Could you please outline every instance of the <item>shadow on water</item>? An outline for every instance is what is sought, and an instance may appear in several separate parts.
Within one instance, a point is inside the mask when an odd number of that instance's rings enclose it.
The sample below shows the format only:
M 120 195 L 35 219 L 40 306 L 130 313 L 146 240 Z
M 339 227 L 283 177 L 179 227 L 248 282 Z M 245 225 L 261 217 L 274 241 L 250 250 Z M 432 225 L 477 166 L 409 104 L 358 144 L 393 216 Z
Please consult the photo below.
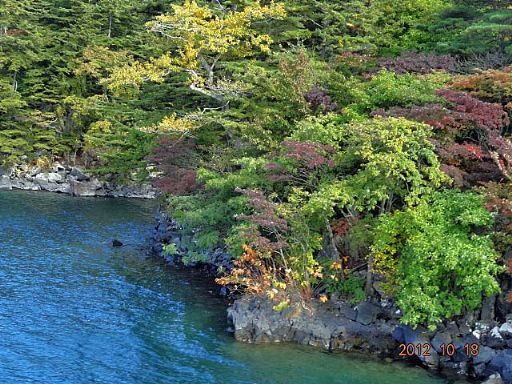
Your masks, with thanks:
M 146 258 L 140 248 L 151 232 L 154 207 L 151 202 L 102 199 L 78 199 L 52 194 L 17 192 L 0 193 L 0 376 L 2 382 L 17 383 L 150 383 L 341 383 L 345 384 L 390 383 L 409 383 L 422 384 L 447 382 L 420 369 L 398 364 L 384 364 L 370 358 L 341 354 L 327 354 L 314 349 L 288 345 L 266 345 L 258 346 L 236 343 L 226 331 L 225 302 L 210 292 L 218 289 L 191 272 L 171 268 L 153 259 Z M 116 237 L 129 246 L 113 248 L 110 241 Z

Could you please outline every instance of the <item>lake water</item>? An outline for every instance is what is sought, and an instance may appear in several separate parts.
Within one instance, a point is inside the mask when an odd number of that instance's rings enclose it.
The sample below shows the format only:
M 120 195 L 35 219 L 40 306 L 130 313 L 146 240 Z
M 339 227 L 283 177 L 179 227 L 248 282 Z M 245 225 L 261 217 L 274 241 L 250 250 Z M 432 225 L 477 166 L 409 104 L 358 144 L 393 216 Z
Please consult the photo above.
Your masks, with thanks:
M 447 383 L 421 369 L 395 363 L 386 364 L 359 356 L 323 353 L 319 350 L 288 345 L 269 345 L 257 346 L 238 343 L 226 332 L 225 303 L 210 292 L 215 289 L 188 272 L 176 270 L 144 256 L 143 242 L 151 232 L 153 209 L 151 203 L 131 200 L 79 199 L 54 194 L 23 192 L 0 192 L 0 383 L 106 383 L 110 384 L 205 383 L 267 383 L 420 384 Z M 110 244 L 113 238 L 121 239 L 127 246 L 113 249 Z

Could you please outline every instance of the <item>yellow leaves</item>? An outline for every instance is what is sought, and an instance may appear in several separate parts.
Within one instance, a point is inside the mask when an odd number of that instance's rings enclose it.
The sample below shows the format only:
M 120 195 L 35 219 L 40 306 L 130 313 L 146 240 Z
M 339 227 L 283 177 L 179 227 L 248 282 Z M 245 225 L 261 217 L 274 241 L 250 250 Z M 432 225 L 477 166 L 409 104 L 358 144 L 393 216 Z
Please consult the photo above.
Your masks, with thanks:
M 176 112 L 165 118 L 158 124 L 154 126 L 150 127 L 141 128 L 140 130 L 147 133 L 175 133 L 184 134 L 188 133 L 192 131 L 198 126 L 197 122 L 189 119 L 177 117 Z
M 43 157 L 38 157 L 36 161 L 36 167 L 37 167 L 44 170 L 50 170 L 52 167 L 53 163 L 52 159 L 51 159 L 46 156 L 41 156 Z
M 329 300 L 327 296 L 328 295 L 322 294 L 319 297 L 319 301 L 322 303 L 324 303 L 328 301 Z
M 82 57 L 77 60 L 78 66 L 74 72 L 78 75 L 87 75 L 96 78 L 100 78 L 106 76 L 117 68 L 123 66 L 128 61 L 132 60 L 134 58 L 126 51 L 111 51 L 108 47 L 98 46 L 92 46 L 85 49 L 82 55 Z
M 331 264 L 331 268 L 335 270 L 341 270 L 342 268 L 341 262 L 337 261 L 336 261 Z
M 274 287 L 278 288 L 279 289 L 285 290 L 287 286 L 286 283 L 277 281 L 273 283 Z
M 84 144 L 87 149 L 98 148 L 104 145 L 104 136 L 109 135 L 113 133 L 113 127 L 111 122 L 107 120 L 100 120 L 91 124 L 89 128 L 87 133 L 84 138 Z
M 102 81 L 102 83 L 107 83 L 110 90 L 115 90 L 127 85 L 137 88 L 145 82 L 147 81 L 162 82 L 165 76 L 171 72 L 179 70 L 176 59 L 171 58 L 171 57 L 168 53 L 157 58 L 153 58 L 147 63 L 134 62 L 119 68 L 114 71 L 109 78 Z
M 187 73 L 191 89 L 220 100 L 223 94 L 229 94 L 230 90 L 219 89 L 214 72 L 220 59 L 226 55 L 236 58 L 254 56 L 258 51 L 269 54 L 272 37 L 266 34 L 260 34 L 252 28 L 254 22 L 270 18 L 282 18 L 287 14 L 282 4 L 271 3 L 264 6 L 257 1 L 241 10 L 226 10 L 215 12 L 206 6 L 199 6 L 195 0 L 187 0 L 181 5 L 172 5 L 173 13 L 157 16 L 153 21 L 146 23 L 146 27 L 150 30 L 172 39 L 177 47 L 174 52 L 152 59 L 147 63 L 133 62 L 127 65 L 118 65 L 108 79 L 101 81 L 114 91 L 125 90 L 126 85 L 136 90 L 146 81 L 160 82 L 171 72 L 183 71 Z M 81 72 L 98 75 L 102 64 L 98 64 L 94 54 L 90 53 L 91 59 L 84 63 Z M 106 48 L 99 52 L 101 56 L 117 63 L 117 58 Z
M 272 300 L 275 298 L 279 291 L 277 289 L 273 288 L 271 290 L 267 291 L 267 297 Z
M 156 32 L 175 40 L 178 45 L 179 58 L 178 63 L 182 69 L 190 71 L 200 68 L 208 74 L 212 72 L 219 57 L 228 54 L 235 57 L 244 57 L 254 54 L 254 48 L 266 53 L 270 53 L 271 36 L 264 34 L 259 34 L 251 28 L 253 22 L 269 18 L 283 18 L 286 14 L 283 5 L 272 3 L 267 6 L 262 6 L 259 1 L 247 6 L 241 11 L 225 11 L 217 14 L 205 6 L 200 6 L 194 1 L 186 0 L 183 5 L 173 5 L 173 13 L 159 16 L 153 21 L 146 24 L 151 31 Z M 196 73 L 190 73 L 198 79 L 209 76 L 201 76 Z
M 273 307 L 274 310 L 279 312 L 283 310 L 289 306 L 290 302 L 290 300 L 288 299 L 282 301 Z

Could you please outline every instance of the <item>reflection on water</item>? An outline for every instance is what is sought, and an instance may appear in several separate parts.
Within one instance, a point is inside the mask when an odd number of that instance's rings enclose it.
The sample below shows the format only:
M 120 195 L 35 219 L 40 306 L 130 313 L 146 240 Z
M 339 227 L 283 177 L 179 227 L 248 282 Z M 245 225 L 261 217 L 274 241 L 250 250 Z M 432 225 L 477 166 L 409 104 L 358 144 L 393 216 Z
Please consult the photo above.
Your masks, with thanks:
M 114 384 L 149 383 L 304 383 L 383 384 L 408 383 L 423 384 L 444 382 L 420 369 L 397 364 L 384 364 L 359 357 L 324 353 L 313 349 L 286 345 L 253 346 L 236 343 L 225 331 L 225 302 L 208 292 L 213 288 L 184 271 L 177 271 L 145 257 L 141 247 L 151 230 L 153 207 L 149 202 L 105 199 L 79 199 L 53 194 L 18 192 L 0 192 L 0 382 L 17 383 L 105 383 Z M 114 249 L 110 246 L 112 238 L 118 238 L 128 246 Z

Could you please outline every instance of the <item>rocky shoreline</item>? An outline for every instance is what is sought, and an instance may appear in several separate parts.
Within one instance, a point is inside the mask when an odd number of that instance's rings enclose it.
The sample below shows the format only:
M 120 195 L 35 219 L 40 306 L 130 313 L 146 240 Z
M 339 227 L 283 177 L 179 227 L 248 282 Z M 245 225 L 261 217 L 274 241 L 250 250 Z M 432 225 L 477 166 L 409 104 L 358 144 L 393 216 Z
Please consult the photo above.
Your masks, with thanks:
M 86 174 L 83 168 L 71 166 L 65 166 L 55 162 L 49 169 L 42 169 L 36 166 L 26 165 L 20 165 L 7 170 L 0 167 L 0 190 L 13 190 L 46 191 L 67 194 L 79 197 L 120 197 L 131 198 L 152 199 L 158 196 L 158 192 L 149 185 L 134 182 L 128 185 L 120 185 L 116 183 L 106 181 L 90 175 Z
M 394 359 L 408 359 L 428 369 L 442 373 L 454 373 L 491 384 L 512 384 L 512 313 L 500 297 L 486 298 L 481 309 L 439 326 L 437 330 L 412 329 L 399 323 L 399 309 L 387 300 L 366 301 L 355 306 L 340 300 L 330 300 L 327 304 L 312 300 L 306 304 L 298 300 L 280 312 L 273 310 L 274 304 L 269 299 L 255 296 L 237 297 L 227 311 L 227 318 L 237 340 L 248 343 L 266 343 L 293 342 L 316 347 L 331 351 L 357 351 Z M 172 265 L 183 265 L 183 258 L 187 252 L 186 244 L 194 239 L 183 238 L 179 233 L 179 225 L 164 213 L 159 211 L 150 249 L 152 254 L 163 258 Z M 204 254 L 204 260 L 186 266 L 202 269 L 208 275 L 214 275 L 219 268 L 226 269 L 232 268 L 230 257 L 223 249 L 218 249 Z M 172 255 L 165 254 L 163 244 L 175 244 L 176 253 Z M 401 344 L 414 346 L 406 356 L 400 356 Z M 471 348 L 478 348 L 478 353 L 471 353 Z

